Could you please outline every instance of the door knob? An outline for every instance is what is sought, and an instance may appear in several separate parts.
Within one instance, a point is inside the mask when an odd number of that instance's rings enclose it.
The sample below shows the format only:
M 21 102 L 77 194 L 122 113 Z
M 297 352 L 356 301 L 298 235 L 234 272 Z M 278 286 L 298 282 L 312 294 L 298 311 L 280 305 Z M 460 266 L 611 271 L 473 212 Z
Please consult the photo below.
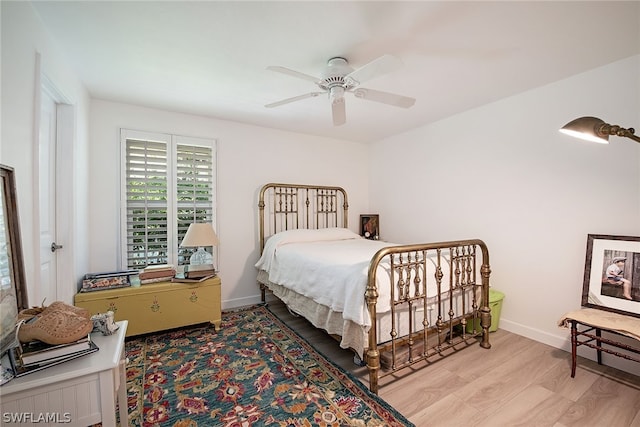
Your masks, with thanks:
M 63 247 L 63 245 L 59 245 L 54 242 L 53 241 L 50 247 L 51 251 L 51 252 L 55 252 L 56 250 L 64 248 Z

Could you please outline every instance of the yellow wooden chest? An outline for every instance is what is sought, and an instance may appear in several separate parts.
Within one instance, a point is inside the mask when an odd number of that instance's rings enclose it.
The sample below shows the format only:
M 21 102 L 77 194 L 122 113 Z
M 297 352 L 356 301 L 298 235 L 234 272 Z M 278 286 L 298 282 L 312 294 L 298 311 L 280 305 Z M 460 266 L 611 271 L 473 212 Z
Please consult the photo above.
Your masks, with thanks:
M 127 336 L 137 335 L 206 322 L 211 322 L 219 331 L 221 320 L 221 281 L 219 277 L 215 277 L 196 283 L 160 282 L 140 286 L 80 293 L 76 294 L 74 302 L 76 306 L 88 309 L 91 314 L 104 313 L 112 310 L 116 321 L 128 320 Z

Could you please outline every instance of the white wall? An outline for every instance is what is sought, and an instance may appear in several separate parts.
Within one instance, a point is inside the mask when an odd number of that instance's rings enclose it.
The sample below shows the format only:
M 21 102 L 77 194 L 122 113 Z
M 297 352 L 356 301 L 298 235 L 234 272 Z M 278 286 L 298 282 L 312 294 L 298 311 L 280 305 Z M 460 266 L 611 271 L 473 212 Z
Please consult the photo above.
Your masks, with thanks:
M 381 215 L 381 231 L 384 238 L 398 243 L 475 238 L 483 239 L 490 250 L 493 288 L 505 292 L 500 327 L 554 346 L 567 348 L 568 331 L 557 327 L 557 321 L 563 313 L 580 308 L 585 260 L 587 234 L 640 236 L 640 143 L 612 136 L 609 145 L 582 142 L 559 133 L 558 129 L 574 118 L 591 115 L 624 127 L 640 126 L 640 55 L 595 70 L 473 110 L 377 143 L 371 147 L 370 208 Z
M 34 282 L 38 279 L 38 238 L 37 150 L 33 147 L 38 141 L 33 129 L 37 127 L 40 84 L 40 73 L 45 74 L 56 88 L 61 92 L 73 107 L 75 117 L 74 136 L 68 148 L 73 154 L 66 159 L 65 170 L 66 187 L 69 193 L 68 217 L 74 228 L 69 234 L 71 241 L 65 241 L 65 253 L 70 255 L 65 269 L 71 275 L 65 279 L 72 284 L 86 268 L 88 251 L 86 197 L 86 153 L 89 97 L 84 87 L 44 29 L 37 15 L 29 3 L 2 1 L 1 6 L 2 75 L 0 162 L 14 168 L 16 173 L 18 206 L 27 281 L 31 304 L 37 304 L 42 301 L 33 301 Z M 75 289 L 72 285 L 58 298 L 71 303 Z M 35 60 L 40 55 L 40 61 Z
M 119 268 L 119 144 L 119 128 L 126 128 L 214 139 L 218 141 L 217 158 L 218 163 L 217 232 L 221 242 L 218 246 L 223 308 L 232 307 L 259 302 L 259 295 L 254 264 L 259 259 L 257 198 L 261 186 L 268 182 L 280 182 L 337 185 L 344 187 L 350 196 L 350 228 L 357 232 L 359 214 L 368 211 L 368 164 L 360 159 L 366 147 L 359 143 L 315 137 L 263 128 L 210 118 L 176 113 L 93 99 L 91 106 L 90 189 L 90 238 L 91 244 L 90 271 L 107 271 Z

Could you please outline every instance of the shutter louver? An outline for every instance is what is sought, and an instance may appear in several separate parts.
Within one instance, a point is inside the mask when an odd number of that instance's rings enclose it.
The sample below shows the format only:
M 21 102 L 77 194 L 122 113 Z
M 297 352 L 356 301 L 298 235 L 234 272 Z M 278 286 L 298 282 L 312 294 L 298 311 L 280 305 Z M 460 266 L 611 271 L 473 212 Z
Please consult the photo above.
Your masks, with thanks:
M 212 147 L 197 146 L 182 144 L 177 144 L 176 159 L 176 197 L 178 238 L 181 242 L 191 222 L 213 222 L 214 179 Z M 186 263 L 194 248 L 180 248 L 178 261 L 180 265 Z

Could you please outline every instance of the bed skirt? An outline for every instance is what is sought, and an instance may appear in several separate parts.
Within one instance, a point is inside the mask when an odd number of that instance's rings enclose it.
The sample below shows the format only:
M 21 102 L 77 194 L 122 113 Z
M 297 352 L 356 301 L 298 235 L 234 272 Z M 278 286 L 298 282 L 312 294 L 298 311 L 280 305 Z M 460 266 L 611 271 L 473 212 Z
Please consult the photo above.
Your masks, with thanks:
M 358 325 L 351 321 L 343 319 L 342 313 L 331 310 L 329 307 L 318 304 L 313 300 L 284 287 L 273 283 L 268 280 L 268 276 L 266 272 L 261 270 L 258 274 L 257 281 L 268 289 L 279 299 L 284 302 L 291 311 L 307 319 L 314 327 L 322 329 L 332 335 L 340 337 L 340 347 L 353 350 L 362 358 L 365 349 L 367 345 L 368 335 L 368 328 Z
M 257 277 L 257 281 L 279 299 L 293 312 L 307 319 L 314 327 L 322 329 L 331 335 L 339 337 L 340 347 L 353 350 L 363 361 L 368 345 L 368 337 L 369 327 L 344 319 L 341 312 L 335 311 L 324 305 L 319 304 L 313 300 L 298 293 L 268 280 L 268 275 L 265 271 L 260 270 Z M 396 321 L 392 323 L 391 313 L 377 313 L 376 326 L 378 344 L 383 344 L 389 342 L 392 328 L 396 330 L 398 336 L 404 336 L 409 330 L 407 323 L 409 317 L 406 309 L 396 309 Z M 412 331 L 416 331 L 423 327 L 423 322 L 425 317 L 421 307 L 415 307 L 412 317 L 413 325 Z M 436 297 L 431 297 L 429 301 L 427 324 L 435 325 L 437 318 L 437 312 Z M 462 305 L 461 295 L 457 295 L 455 299 L 456 313 L 461 313 Z M 449 291 L 442 294 L 444 300 L 441 312 L 446 312 Z M 465 298 L 470 299 L 473 289 L 467 289 Z M 476 298 L 480 297 L 480 288 L 475 286 Z M 466 315 L 472 315 L 472 308 L 469 307 Z

